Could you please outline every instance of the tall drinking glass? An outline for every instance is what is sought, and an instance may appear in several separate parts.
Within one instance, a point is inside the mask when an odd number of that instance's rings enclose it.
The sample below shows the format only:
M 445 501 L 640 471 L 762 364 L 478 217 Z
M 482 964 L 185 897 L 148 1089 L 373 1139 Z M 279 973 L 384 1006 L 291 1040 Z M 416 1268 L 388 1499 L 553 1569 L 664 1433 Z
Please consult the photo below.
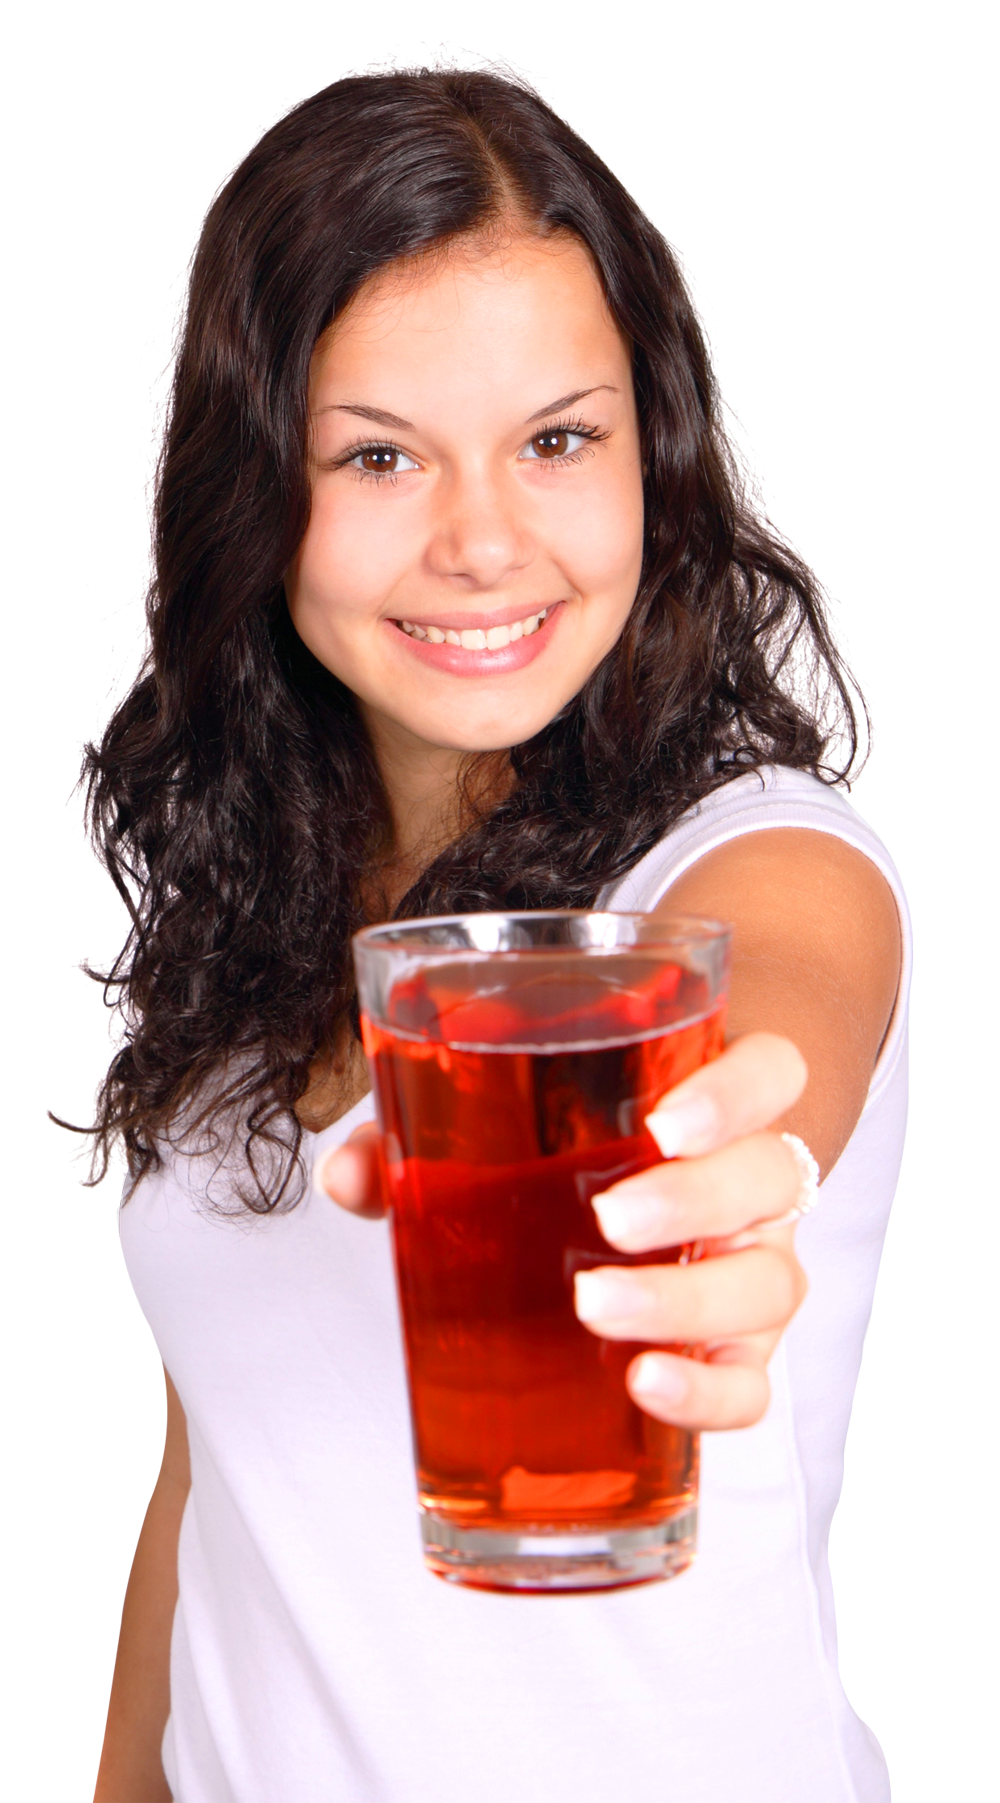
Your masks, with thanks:
M 721 1051 L 730 935 L 718 922 L 564 911 L 414 920 L 367 929 L 354 940 L 364 1039 L 377 1105 L 406 1350 L 424 1556 L 433 1573 L 469 1585 L 540 1591 L 613 1586 L 673 1576 L 691 1562 L 697 1519 L 698 1436 L 654 1420 L 630 1401 L 623 1378 L 638 1345 L 598 1339 L 578 1322 L 573 1307 L 573 1275 L 599 1265 L 686 1262 L 690 1246 L 632 1258 L 615 1252 L 600 1235 L 590 1199 L 610 1184 L 661 1159 L 643 1119 L 668 1089 Z

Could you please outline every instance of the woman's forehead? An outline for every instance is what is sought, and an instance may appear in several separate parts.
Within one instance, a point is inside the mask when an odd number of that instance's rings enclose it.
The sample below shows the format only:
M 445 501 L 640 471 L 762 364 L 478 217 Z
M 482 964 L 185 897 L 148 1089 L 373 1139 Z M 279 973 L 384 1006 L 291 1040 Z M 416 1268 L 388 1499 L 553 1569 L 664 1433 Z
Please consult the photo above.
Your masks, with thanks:
M 449 378 L 532 387 L 559 368 L 599 366 L 606 374 L 628 368 L 628 349 L 608 306 L 590 254 L 575 236 L 561 233 L 549 236 L 523 235 L 460 240 L 419 257 L 388 266 L 365 285 L 316 346 L 312 371 L 313 405 L 328 403 L 328 390 L 376 374 L 424 394 L 447 370 Z

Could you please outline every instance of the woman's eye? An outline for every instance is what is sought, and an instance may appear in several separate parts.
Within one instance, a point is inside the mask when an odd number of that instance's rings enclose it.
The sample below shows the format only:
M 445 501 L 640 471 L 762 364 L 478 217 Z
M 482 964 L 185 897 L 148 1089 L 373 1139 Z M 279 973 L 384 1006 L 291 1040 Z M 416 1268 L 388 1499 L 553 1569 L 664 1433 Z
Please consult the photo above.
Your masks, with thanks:
M 367 475 L 378 476 L 390 476 L 418 468 L 417 462 L 397 447 L 388 445 L 374 445 L 364 447 L 353 455 L 350 460 L 350 466 Z
M 553 428 L 535 435 L 520 454 L 523 460 L 555 461 L 571 455 L 587 442 L 589 434 L 562 428 Z

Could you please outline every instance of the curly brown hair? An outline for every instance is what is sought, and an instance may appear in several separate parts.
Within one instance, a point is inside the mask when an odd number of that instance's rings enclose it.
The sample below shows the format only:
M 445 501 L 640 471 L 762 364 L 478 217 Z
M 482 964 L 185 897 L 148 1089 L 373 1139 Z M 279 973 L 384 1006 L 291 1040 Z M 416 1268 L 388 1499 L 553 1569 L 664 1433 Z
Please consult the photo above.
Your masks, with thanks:
M 513 781 L 500 805 L 474 818 L 401 899 L 397 914 L 591 905 L 603 885 L 627 871 L 697 798 L 748 768 L 778 762 L 842 780 L 857 753 L 857 721 L 814 577 L 748 505 L 724 431 L 703 337 L 671 249 L 598 157 L 528 88 L 489 73 L 419 71 L 344 79 L 302 103 L 262 138 L 210 207 L 195 259 L 157 490 L 147 665 L 84 764 L 94 838 L 131 915 L 131 932 L 111 971 L 100 975 L 125 1031 L 98 1098 L 96 1171 L 120 1136 L 134 1181 L 156 1165 L 165 1139 L 237 1121 L 247 1165 L 241 1200 L 261 1214 L 297 1199 L 301 1127 L 295 1114 L 313 1070 L 356 1014 L 349 937 L 364 922 L 364 879 L 388 834 L 388 801 L 353 695 L 306 651 L 289 621 L 281 583 L 309 519 L 307 380 L 314 345 L 365 280 L 391 262 L 488 227 L 513 207 L 532 230 L 572 232 L 590 249 L 613 314 L 631 346 L 645 467 L 645 556 L 639 589 L 623 634 L 574 700 L 532 740 L 511 750 Z

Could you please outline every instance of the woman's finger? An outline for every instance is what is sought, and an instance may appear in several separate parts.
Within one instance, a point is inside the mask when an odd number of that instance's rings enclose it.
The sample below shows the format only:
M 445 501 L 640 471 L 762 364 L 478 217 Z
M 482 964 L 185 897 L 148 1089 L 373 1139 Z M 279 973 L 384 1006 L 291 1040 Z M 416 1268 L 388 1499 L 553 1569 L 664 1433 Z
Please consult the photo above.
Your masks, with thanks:
M 729 1238 L 755 1223 L 785 1216 L 795 1206 L 801 1191 L 801 1173 L 793 1151 L 776 1133 L 756 1133 L 716 1152 L 690 1160 L 680 1159 L 639 1172 L 591 1199 L 604 1237 L 621 1251 L 637 1253 L 697 1240 Z
M 577 1318 L 596 1335 L 607 1339 L 699 1344 L 786 1326 L 806 1294 L 806 1277 L 792 1252 L 778 1244 L 769 1243 L 683 1265 L 622 1267 L 608 1266 L 577 1272 L 574 1281 Z
M 368 1218 L 379 1218 L 386 1212 L 380 1184 L 378 1160 L 379 1130 L 376 1123 L 369 1122 L 356 1129 L 342 1145 L 316 1162 L 313 1168 L 313 1185 L 316 1190 L 350 1212 Z
M 767 1410 L 770 1394 L 765 1351 L 752 1341 L 736 1341 L 717 1347 L 702 1360 L 661 1352 L 645 1352 L 631 1362 L 626 1377 L 627 1389 L 638 1406 L 652 1417 L 693 1431 L 734 1429 L 754 1425 Z
M 789 1039 L 770 1033 L 751 1033 L 731 1044 L 719 1058 L 704 1066 L 664 1095 L 645 1122 L 665 1158 L 706 1154 L 744 1136 L 766 1128 L 795 1103 L 805 1087 L 808 1071 L 802 1055 Z

